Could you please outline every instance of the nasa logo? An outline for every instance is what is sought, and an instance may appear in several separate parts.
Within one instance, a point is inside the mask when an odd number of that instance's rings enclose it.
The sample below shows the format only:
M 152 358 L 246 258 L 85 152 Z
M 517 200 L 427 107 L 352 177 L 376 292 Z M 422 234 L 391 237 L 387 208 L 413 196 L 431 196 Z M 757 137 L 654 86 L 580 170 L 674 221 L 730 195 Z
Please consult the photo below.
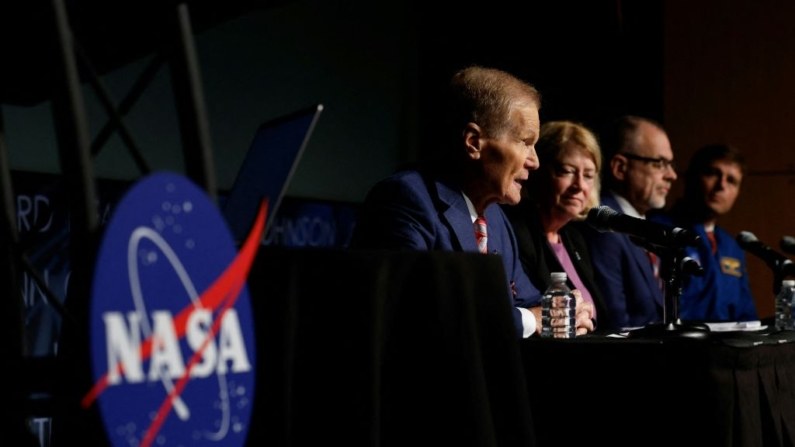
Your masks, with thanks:
M 255 377 L 255 350 L 252 314 L 246 280 L 261 239 L 267 205 L 264 201 L 253 230 L 238 253 L 229 230 L 217 208 L 201 189 L 182 176 L 157 172 L 136 183 L 123 198 L 106 228 L 98 255 L 91 293 L 90 349 L 94 385 L 81 404 L 86 408 L 97 402 L 110 443 L 115 446 L 199 446 L 203 445 L 244 446 L 253 404 Z

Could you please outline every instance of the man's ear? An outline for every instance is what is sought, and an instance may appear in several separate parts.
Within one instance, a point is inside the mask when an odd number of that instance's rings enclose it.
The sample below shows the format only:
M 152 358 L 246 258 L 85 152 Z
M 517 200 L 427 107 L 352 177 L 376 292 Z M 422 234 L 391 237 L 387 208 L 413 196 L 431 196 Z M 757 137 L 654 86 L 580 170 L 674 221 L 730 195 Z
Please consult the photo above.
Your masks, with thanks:
M 610 161 L 610 169 L 613 177 L 620 181 L 624 181 L 628 167 L 628 160 L 622 156 L 616 155 Z
M 469 122 L 465 127 L 463 131 L 463 137 L 466 150 L 468 156 L 473 159 L 477 159 L 480 157 L 480 153 L 484 143 L 482 129 L 477 124 Z

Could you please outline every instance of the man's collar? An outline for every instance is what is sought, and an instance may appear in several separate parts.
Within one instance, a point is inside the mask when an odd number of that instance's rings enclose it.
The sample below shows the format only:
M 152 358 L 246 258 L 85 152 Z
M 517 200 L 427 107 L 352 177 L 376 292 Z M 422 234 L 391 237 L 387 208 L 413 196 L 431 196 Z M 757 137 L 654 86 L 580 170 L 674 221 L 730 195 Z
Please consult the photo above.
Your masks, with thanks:
M 464 192 L 460 193 L 463 195 L 473 223 L 477 217 L 477 213 L 471 201 Z
M 619 194 L 612 190 L 611 189 L 611 193 L 619 204 L 620 210 L 623 214 L 633 217 L 645 219 L 645 216 L 640 214 L 630 203 L 629 201 Z

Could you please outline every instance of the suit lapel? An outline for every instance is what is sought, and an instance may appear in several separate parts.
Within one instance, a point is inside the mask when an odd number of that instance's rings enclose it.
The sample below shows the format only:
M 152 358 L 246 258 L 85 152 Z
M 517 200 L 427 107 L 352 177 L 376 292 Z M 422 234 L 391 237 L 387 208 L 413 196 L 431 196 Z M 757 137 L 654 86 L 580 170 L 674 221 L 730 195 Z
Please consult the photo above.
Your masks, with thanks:
M 459 191 L 451 188 L 440 181 L 435 181 L 438 197 L 443 206 L 440 212 L 444 219 L 452 230 L 454 235 L 463 251 L 470 251 L 477 252 L 478 250 L 474 232 L 474 227 L 463 194 Z M 491 222 L 486 222 L 490 226 Z
M 501 231 L 500 224 L 503 221 L 502 212 L 498 205 L 492 204 L 485 210 L 485 216 L 487 220 L 488 234 L 488 244 L 489 248 L 488 253 L 498 253 L 497 247 L 506 247 L 502 238 L 506 236 L 505 232 Z
M 650 296 L 652 296 L 659 305 L 663 306 L 663 298 L 657 281 L 654 277 L 649 257 L 645 250 L 639 247 L 632 242 L 628 236 L 624 236 L 628 245 L 643 276 L 645 282 L 649 289 Z
M 644 283 L 647 285 L 649 293 L 660 306 L 663 306 L 663 297 L 656 279 L 654 278 L 648 255 L 645 250 L 633 243 L 628 235 L 621 234 L 621 238 L 627 250 L 633 257 L 641 273 Z M 602 204 L 606 205 L 619 212 L 623 211 L 611 192 L 606 192 L 601 196 Z

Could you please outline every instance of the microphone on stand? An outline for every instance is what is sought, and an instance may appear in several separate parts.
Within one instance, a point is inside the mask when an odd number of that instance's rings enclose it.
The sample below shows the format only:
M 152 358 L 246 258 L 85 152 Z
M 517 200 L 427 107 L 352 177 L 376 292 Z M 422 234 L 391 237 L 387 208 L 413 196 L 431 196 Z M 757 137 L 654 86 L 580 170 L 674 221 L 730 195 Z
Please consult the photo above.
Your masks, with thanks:
M 665 280 L 664 297 L 664 321 L 660 323 L 650 323 L 643 327 L 630 331 L 628 336 L 657 338 L 664 337 L 678 337 L 702 339 L 709 336 L 710 330 L 705 324 L 681 321 L 678 314 L 681 291 L 682 274 L 700 275 L 704 272 L 696 261 L 684 255 L 686 246 L 698 246 L 701 240 L 700 236 L 693 231 L 643 219 L 633 217 L 618 212 L 607 206 L 598 206 L 590 209 L 585 221 L 599 232 L 614 232 L 626 234 L 634 243 L 647 250 L 660 253 L 662 260 L 660 276 Z
M 699 235 L 689 230 L 643 219 L 632 217 L 614 210 L 608 206 L 603 205 L 592 208 L 588 213 L 585 221 L 599 232 L 619 232 L 640 239 L 649 244 L 664 248 L 681 248 L 687 246 L 697 247 L 701 239 Z
M 789 276 L 795 276 L 795 264 L 789 259 L 758 240 L 756 236 L 752 233 L 747 231 L 743 231 L 738 234 L 736 240 L 740 247 L 761 259 L 775 272 Z
M 780 242 L 780 247 L 784 252 L 788 254 L 795 255 L 795 237 L 789 236 L 784 236 Z

